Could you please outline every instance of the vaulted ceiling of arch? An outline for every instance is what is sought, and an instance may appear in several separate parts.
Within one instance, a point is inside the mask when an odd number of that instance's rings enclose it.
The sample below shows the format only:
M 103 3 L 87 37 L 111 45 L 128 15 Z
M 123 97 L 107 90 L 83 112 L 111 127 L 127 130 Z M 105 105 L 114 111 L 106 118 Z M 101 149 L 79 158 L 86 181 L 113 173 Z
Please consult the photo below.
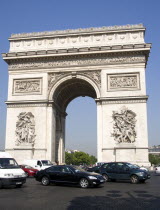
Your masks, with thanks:
M 71 101 L 77 97 L 82 96 L 88 96 L 94 98 L 96 98 L 96 93 L 93 87 L 87 82 L 83 80 L 74 78 L 75 79 L 71 79 L 61 84 L 56 90 L 53 96 L 53 99 L 56 104 L 64 111 L 66 110 L 67 106 Z

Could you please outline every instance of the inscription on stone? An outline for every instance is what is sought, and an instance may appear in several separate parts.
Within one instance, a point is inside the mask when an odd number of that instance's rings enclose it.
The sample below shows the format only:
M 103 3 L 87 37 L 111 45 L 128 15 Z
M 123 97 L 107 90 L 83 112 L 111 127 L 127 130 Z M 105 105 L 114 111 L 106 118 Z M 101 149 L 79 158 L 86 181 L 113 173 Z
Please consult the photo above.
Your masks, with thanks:
M 138 73 L 136 74 L 122 74 L 112 75 L 108 75 L 108 89 L 109 91 L 116 90 L 132 90 L 139 89 L 139 75 Z
M 13 94 L 41 94 L 41 91 L 42 87 L 41 89 L 42 78 L 37 78 L 33 79 L 18 79 L 16 80 L 15 78 L 14 83 L 14 85 Z

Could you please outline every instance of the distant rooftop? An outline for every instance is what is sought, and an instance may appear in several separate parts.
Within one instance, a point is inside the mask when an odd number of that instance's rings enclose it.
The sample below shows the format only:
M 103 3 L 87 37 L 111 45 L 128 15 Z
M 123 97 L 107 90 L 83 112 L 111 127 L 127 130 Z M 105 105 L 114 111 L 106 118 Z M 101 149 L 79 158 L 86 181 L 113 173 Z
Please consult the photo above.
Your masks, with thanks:
M 10 38 L 12 39 L 17 38 L 23 38 L 45 36 L 52 36 L 68 34 L 83 33 L 100 32 L 104 32 L 108 31 L 108 32 L 124 30 L 141 29 L 145 29 L 143 25 L 144 24 L 137 24 L 133 25 L 128 25 L 116 26 L 118 25 L 112 26 L 97 27 L 85 28 L 74 29 L 60 30 L 50 31 L 38 32 L 26 33 L 12 34 Z

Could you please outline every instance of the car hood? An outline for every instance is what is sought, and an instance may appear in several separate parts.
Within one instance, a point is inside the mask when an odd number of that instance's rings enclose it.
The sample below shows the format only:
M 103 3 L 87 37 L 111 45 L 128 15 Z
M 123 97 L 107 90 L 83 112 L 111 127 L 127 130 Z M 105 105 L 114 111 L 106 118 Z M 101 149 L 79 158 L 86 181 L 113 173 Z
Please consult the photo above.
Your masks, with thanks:
M 77 174 L 91 176 L 96 176 L 100 175 L 100 174 L 93 172 L 86 172 L 88 171 L 84 172 L 78 171 Z

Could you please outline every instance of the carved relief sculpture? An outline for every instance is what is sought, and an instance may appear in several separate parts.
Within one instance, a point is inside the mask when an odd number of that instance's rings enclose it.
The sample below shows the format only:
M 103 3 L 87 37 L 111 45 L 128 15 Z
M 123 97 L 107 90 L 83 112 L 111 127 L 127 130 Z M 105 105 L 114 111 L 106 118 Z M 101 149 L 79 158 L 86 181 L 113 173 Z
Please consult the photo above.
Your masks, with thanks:
M 113 111 L 112 117 L 114 121 L 113 130 L 112 136 L 113 136 L 115 141 L 118 143 L 134 143 L 136 138 L 136 133 L 135 129 L 136 123 L 136 114 L 132 111 L 125 107 L 122 107 L 121 111 L 119 112 Z
M 122 74 L 112 75 L 108 75 L 108 90 L 128 90 L 139 89 L 139 75 L 138 73 L 136 74 L 126 74 L 120 75 Z
M 65 76 L 67 76 L 71 74 L 69 73 L 49 73 L 48 76 L 48 89 L 50 89 L 53 85 L 55 83 L 60 79 L 64 77 Z M 87 76 L 93 80 L 100 86 L 101 86 L 101 72 L 99 71 L 94 71 L 84 72 L 82 71 L 77 73 L 80 75 L 84 75 Z
M 16 131 L 15 131 L 17 139 L 16 137 L 16 144 L 17 146 L 22 144 L 22 145 L 27 143 L 28 145 L 28 143 L 32 145 L 34 145 L 35 141 L 35 136 L 36 138 L 35 131 L 35 126 L 34 115 L 30 112 L 22 112 L 17 116 L 18 118 L 18 120 L 16 124 Z
M 22 79 L 14 80 L 14 94 L 20 94 L 20 93 L 24 94 L 24 93 L 28 94 L 32 94 L 41 93 L 41 79 L 37 78 L 39 79 Z

